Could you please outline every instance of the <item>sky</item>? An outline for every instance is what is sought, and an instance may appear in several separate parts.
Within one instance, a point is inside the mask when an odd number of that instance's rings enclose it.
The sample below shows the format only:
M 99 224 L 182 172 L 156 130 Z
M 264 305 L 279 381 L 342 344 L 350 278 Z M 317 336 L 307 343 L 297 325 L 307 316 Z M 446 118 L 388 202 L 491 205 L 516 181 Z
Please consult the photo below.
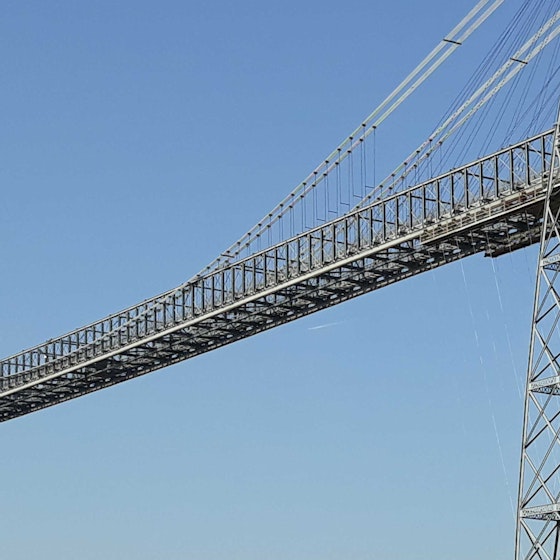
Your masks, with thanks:
M 472 257 L 150 375 L 0 425 L 0 557 L 13 560 L 50 559 L 344 560 L 512 558 L 523 393 L 537 252 L 534 247 L 494 260 Z M 246 231 L 316 166 L 408 73 L 475 4 L 473 0 L 413 2 L 330 1 L 239 2 L 141 1 L 4 1 L 0 23 L 2 89 L 0 244 L 2 250 L 0 352 L 5 357 L 168 289 L 188 279 Z M 509 0 L 380 131 L 379 146 L 383 166 L 396 164 L 427 135 L 520 2 Z

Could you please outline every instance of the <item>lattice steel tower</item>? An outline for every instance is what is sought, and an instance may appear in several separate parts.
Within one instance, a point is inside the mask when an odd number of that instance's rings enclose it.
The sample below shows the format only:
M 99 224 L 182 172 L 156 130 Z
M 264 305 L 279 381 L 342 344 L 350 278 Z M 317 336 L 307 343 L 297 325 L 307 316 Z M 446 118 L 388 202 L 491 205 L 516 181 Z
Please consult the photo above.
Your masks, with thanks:
M 547 192 L 544 209 L 537 274 L 526 388 L 520 472 L 515 554 L 516 560 L 560 560 L 560 296 L 560 203 L 555 193 L 558 186 L 560 159 L 560 111 L 559 113 L 551 148 L 549 174 L 545 175 Z

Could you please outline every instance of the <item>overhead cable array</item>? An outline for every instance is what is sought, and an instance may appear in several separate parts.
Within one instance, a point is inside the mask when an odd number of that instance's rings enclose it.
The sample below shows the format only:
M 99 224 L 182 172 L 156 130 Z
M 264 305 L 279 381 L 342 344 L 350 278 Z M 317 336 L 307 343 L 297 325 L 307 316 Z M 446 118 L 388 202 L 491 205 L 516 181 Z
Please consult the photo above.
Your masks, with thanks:
M 504 0 L 481 0 L 451 31 L 382 103 L 334 150 L 286 197 L 235 243 L 199 273 L 204 274 L 238 256 L 244 248 L 274 223 L 288 213 L 293 206 L 315 188 L 325 177 L 345 160 L 373 132 L 386 120 L 388 116 L 412 94 L 482 23 L 502 4 Z
M 496 71 L 494 75 L 481 86 L 449 117 L 402 163 L 381 183 L 371 192 L 364 197 L 356 207 L 363 207 L 380 195 L 387 188 L 393 188 L 397 182 L 403 180 L 421 161 L 430 157 L 453 134 L 458 130 L 480 109 L 491 99 L 555 38 L 560 32 L 560 9 L 539 30 Z

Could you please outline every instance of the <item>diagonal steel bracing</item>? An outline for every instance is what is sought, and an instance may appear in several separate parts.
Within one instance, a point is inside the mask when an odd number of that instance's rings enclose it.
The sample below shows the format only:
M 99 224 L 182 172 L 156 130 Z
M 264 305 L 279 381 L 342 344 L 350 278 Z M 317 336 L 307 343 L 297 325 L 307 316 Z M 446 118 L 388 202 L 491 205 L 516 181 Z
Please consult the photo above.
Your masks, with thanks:
M 560 287 L 560 209 L 555 202 L 555 177 L 551 174 L 547 178 L 548 183 L 543 215 L 543 225 L 541 234 L 526 389 L 520 475 L 515 560 L 541 559 L 560 560 L 560 479 L 558 475 L 560 468 L 560 299 L 558 291 Z M 560 162 L 560 116 L 554 132 L 552 168 L 557 169 Z
M 544 201 L 550 181 L 554 131 L 548 131 L 418 185 L 413 186 L 242 259 L 232 260 L 184 285 L 65 335 L 0 361 L 0 420 L 6 420 L 92 392 L 184 360 L 464 257 L 480 252 L 492 257 L 535 242 L 540 234 Z M 558 184 L 553 180 L 550 207 L 555 208 Z

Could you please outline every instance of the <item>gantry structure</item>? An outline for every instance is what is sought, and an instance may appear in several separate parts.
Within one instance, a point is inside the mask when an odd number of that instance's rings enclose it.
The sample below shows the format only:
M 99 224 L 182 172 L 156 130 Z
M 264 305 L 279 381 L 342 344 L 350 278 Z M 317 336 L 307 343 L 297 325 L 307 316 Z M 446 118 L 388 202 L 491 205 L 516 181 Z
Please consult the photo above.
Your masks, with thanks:
M 443 144 L 551 43 L 560 33 L 560 10 L 555 11 L 528 40 L 514 49 L 488 79 L 475 86 L 465 100 L 453 108 L 431 135 L 383 181 L 368 187 L 368 139 L 384 121 L 426 79 L 502 4 L 503 0 L 480 0 L 473 9 L 390 95 L 310 175 L 258 223 L 196 276 L 174 289 L 0 361 L 0 421 L 9 420 L 96 391 L 188 359 L 479 252 L 491 258 L 540 242 L 526 390 L 521 454 L 515 560 L 560 560 L 560 269 L 560 114 L 554 127 L 442 173 L 432 173 L 434 157 Z
M 0 419 L 7 420 L 92 392 L 198 355 L 459 259 L 480 252 L 493 257 L 538 241 L 552 155 L 553 130 L 551 130 L 428 181 L 383 198 L 265 249 L 200 275 L 178 288 L 1 361 L 0 392 Z

